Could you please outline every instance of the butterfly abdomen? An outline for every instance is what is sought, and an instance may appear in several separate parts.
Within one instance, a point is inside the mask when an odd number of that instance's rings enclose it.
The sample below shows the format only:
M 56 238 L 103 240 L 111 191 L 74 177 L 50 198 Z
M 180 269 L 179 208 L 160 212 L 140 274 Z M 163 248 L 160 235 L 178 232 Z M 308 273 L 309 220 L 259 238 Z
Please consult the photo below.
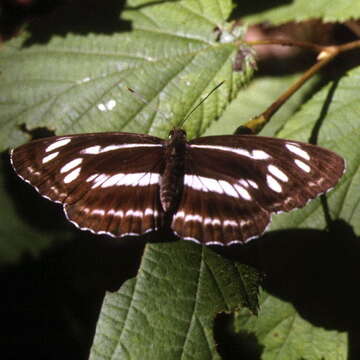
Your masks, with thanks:
M 170 138 L 167 142 L 164 156 L 165 160 L 163 173 L 161 174 L 160 187 L 160 199 L 162 207 L 165 213 L 172 215 L 177 209 L 182 193 L 184 173 L 184 163 L 186 147 L 186 133 L 182 130 L 174 129 L 170 134 Z

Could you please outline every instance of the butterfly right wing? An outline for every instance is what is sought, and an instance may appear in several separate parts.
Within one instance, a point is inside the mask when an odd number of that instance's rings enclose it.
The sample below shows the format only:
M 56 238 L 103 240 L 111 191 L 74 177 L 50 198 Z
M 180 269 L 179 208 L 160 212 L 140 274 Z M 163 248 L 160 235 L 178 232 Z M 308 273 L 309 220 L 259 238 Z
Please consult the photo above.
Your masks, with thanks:
M 149 231 L 157 230 L 162 224 L 162 212 L 159 197 L 159 187 L 160 175 L 163 165 L 163 140 L 152 136 L 124 133 L 96 133 L 54 137 L 37 140 L 21 146 L 11 151 L 11 162 L 17 174 L 24 180 L 34 186 L 41 195 L 55 202 L 62 203 L 68 219 L 82 230 L 119 237 L 127 235 L 140 235 Z
M 182 198 L 178 209 L 173 218 L 172 229 L 181 237 L 207 244 L 221 244 L 242 243 L 262 234 L 270 221 L 271 214 L 302 207 L 310 200 L 334 187 L 345 170 L 345 162 L 340 156 L 319 146 L 287 140 L 249 135 L 200 137 L 189 142 L 185 164 L 184 186 Z

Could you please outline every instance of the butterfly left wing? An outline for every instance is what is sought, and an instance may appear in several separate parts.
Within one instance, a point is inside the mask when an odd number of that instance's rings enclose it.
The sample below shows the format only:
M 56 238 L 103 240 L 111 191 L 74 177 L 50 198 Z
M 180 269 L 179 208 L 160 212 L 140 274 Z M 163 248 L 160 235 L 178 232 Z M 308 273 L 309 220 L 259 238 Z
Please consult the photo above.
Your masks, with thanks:
M 55 202 L 63 204 L 65 213 L 68 219 L 82 230 L 89 230 L 95 233 L 102 233 L 118 237 L 126 235 L 140 235 L 149 231 L 155 230 L 162 226 L 162 214 L 159 196 L 159 181 L 163 159 L 163 140 L 152 136 L 124 133 L 97 133 L 46 138 L 34 141 L 19 147 L 11 152 L 11 162 L 17 174 L 24 180 L 34 186 L 41 195 Z
M 171 227 L 181 237 L 207 244 L 228 244 L 236 242 L 243 243 L 263 233 L 270 221 L 271 214 L 290 210 L 304 206 L 308 201 L 327 191 L 335 185 L 343 173 L 345 167 L 344 160 L 336 154 L 318 146 L 280 139 L 247 135 L 229 136 L 200 137 L 189 143 L 186 154 L 183 195 L 178 209 L 173 218 Z

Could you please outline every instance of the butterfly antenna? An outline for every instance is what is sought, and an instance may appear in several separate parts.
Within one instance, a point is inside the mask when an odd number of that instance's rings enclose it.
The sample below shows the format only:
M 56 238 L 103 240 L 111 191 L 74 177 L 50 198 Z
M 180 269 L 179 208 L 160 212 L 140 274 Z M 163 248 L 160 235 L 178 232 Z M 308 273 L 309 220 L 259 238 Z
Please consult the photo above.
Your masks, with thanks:
M 215 92 L 218 88 L 224 84 L 225 80 L 224 80 L 218 84 L 197 104 L 183 120 L 180 124 L 179 127 L 182 127 L 186 120 L 190 118 L 190 117 L 196 109 L 197 110 L 200 105 L 207 100 L 207 98 Z
M 152 104 L 140 94 L 136 91 L 133 89 L 129 87 L 126 88 L 143 103 L 146 105 L 147 105 L 153 110 L 158 113 L 162 116 L 163 116 L 165 120 L 167 119 L 166 115 L 159 109 L 153 104 Z

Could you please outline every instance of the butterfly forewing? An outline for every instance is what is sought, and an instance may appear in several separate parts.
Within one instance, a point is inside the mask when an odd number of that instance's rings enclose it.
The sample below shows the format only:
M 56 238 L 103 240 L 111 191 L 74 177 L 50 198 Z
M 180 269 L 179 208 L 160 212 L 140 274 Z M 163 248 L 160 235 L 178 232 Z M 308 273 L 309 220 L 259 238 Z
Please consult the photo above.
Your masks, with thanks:
M 224 136 L 204 137 L 191 141 L 186 154 L 183 195 L 178 210 L 173 219 L 172 228 L 179 236 L 205 243 L 225 243 L 244 242 L 262 233 L 270 221 L 271 213 L 291 210 L 303 206 L 310 200 L 332 188 L 344 172 L 344 160 L 336 154 L 320 147 L 293 141 L 263 137 L 243 135 L 239 136 Z
M 114 236 L 121 236 L 129 234 L 139 235 L 149 231 L 158 229 L 162 225 L 161 206 L 159 200 L 159 181 L 163 163 L 163 140 L 152 136 L 121 133 L 102 133 L 65 136 L 41 139 L 22 146 L 14 150 L 11 155 L 12 164 L 19 176 L 32 185 L 45 197 L 64 204 L 64 209 L 68 219 L 81 229 L 86 229 L 96 233 L 104 233 Z

